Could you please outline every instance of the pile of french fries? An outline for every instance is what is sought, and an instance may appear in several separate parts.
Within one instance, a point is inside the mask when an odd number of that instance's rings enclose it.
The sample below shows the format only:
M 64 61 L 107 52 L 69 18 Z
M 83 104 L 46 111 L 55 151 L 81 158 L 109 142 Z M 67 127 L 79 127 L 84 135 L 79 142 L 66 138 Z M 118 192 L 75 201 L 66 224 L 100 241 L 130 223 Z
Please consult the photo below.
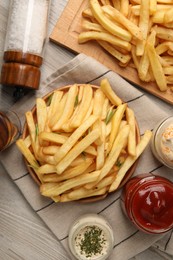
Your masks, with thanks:
M 144 82 L 155 82 L 160 91 L 165 91 L 169 89 L 173 91 L 173 0 L 89 0 L 89 8 L 83 11 L 82 16 L 82 26 L 83 30 L 79 35 L 78 40 L 81 44 L 91 40 L 96 40 L 100 46 L 115 58 L 121 67 L 131 66 L 136 69 L 139 79 Z
M 51 93 L 48 98 L 37 98 L 34 112 L 30 111 L 26 112 L 26 122 L 28 133 L 16 142 L 17 146 L 26 159 L 29 167 L 31 167 L 38 178 L 40 183 L 40 191 L 42 195 L 52 198 L 56 202 L 63 202 L 95 197 L 103 195 L 116 190 L 119 186 L 125 175 L 141 154 L 149 142 L 152 134 L 148 129 L 141 138 L 137 131 L 137 126 L 133 110 L 116 95 L 107 79 L 106 78 L 101 81 L 100 86 L 96 87 L 88 84 L 75 84 L 66 88 L 58 89 Z

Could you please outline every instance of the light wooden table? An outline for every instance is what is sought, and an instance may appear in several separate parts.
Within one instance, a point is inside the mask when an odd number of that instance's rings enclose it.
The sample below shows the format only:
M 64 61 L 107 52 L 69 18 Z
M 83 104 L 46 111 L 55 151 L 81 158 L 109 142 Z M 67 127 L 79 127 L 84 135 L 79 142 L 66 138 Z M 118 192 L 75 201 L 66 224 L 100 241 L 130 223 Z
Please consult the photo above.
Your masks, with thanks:
M 53 259 L 62 260 L 70 260 L 68 256 L 55 237 L 31 208 L 17 188 L 13 183 L 1 165 L 0 168 L 0 260 L 22 260 L 20 259 L 29 260 L 49 260 Z M 44 61 L 41 69 L 42 75 L 41 79 L 42 81 L 53 72 L 73 58 L 74 54 L 55 44 L 48 42 L 46 46 Z M 7 23 L 9 4 L 10 0 L 0 0 L 0 70 L 3 62 L 3 49 Z M 56 22 L 67 2 L 67 0 L 52 0 L 51 5 L 49 23 L 48 34 L 49 36 Z M 1 86 L 0 89 L 0 108 L 5 108 L 9 109 L 14 103 L 13 92 L 11 88 L 5 88 Z M 157 253 L 155 254 L 154 249 L 150 249 L 134 258 L 136 259 L 143 260 L 149 258 L 160 260 L 167 258 L 160 257 Z M 170 106 L 159 100 L 160 107 L 167 108 Z M 153 98 L 153 102 L 158 102 L 158 99 Z
M 13 259 L 18 260 L 24 259 L 31 260 L 49 260 L 53 259 L 64 260 L 70 259 L 57 240 L 25 200 L 15 185 L 14 185 L 4 169 L 0 165 L 0 259 L 3 260 Z M 52 43 L 48 42 L 45 51 L 44 62 L 41 68 L 41 82 L 49 75 L 59 67 L 60 67 L 74 57 L 74 55 L 66 50 L 57 46 Z M 9 5 L 10 1 L 8 0 L 0 0 L 0 69 L 3 62 L 3 52 L 4 40 L 6 32 Z M 52 0 L 49 19 L 48 34 L 49 36 L 58 18 L 67 2 L 66 0 Z M 0 108 L 9 108 L 14 104 L 13 89 L 9 88 L 0 87 Z

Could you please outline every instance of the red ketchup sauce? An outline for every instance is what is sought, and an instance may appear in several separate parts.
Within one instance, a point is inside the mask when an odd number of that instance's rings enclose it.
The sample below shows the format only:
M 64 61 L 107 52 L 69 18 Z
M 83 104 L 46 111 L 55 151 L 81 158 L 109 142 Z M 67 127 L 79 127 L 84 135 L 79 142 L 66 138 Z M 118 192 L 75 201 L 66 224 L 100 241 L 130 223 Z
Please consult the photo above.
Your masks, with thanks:
M 134 177 L 127 182 L 123 189 L 121 197 L 121 204 L 124 212 L 135 225 L 139 229 L 147 233 L 151 233 L 156 234 L 163 233 L 173 228 L 173 183 L 167 179 L 159 176 L 148 174 L 141 174 L 141 175 Z

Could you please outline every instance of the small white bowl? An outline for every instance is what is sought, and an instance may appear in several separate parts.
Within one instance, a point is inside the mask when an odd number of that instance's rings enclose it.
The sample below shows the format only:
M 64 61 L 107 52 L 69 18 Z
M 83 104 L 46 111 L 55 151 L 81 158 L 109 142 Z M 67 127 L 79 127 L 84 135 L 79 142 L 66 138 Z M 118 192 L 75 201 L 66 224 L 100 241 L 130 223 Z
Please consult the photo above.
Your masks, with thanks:
M 154 155 L 161 163 L 170 168 L 173 169 L 173 157 L 171 161 L 164 155 L 163 150 L 161 143 L 162 139 L 162 136 L 166 129 L 171 125 L 173 125 L 173 117 L 171 116 L 169 117 L 164 119 L 157 124 L 153 131 L 153 135 L 151 141 L 151 148 Z M 173 151 L 173 147 L 172 145 L 172 149 Z
M 109 223 L 103 217 L 96 214 L 85 214 L 80 217 L 73 223 L 71 228 L 70 228 L 68 240 L 70 249 L 75 258 L 79 260 L 107 260 L 112 251 L 114 243 L 114 238 L 112 229 Z M 97 243 L 93 242 L 94 247 L 91 244 L 91 237 L 97 239 L 93 241 L 98 241 Z M 100 251 L 97 254 L 96 251 Z M 83 242 L 80 240 L 83 239 Z M 100 239 L 100 241 L 97 240 Z M 83 247 L 81 245 L 82 243 Z M 93 250 L 91 249 L 94 248 Z

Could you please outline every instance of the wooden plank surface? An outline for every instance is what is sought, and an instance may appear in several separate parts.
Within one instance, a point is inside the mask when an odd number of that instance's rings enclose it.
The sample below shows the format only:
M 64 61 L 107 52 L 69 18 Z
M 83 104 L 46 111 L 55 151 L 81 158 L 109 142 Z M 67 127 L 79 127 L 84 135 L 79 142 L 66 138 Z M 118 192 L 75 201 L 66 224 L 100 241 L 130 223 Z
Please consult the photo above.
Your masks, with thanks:
M 69 49 L 75 53 L 83 53 L 94 58 L 129 81 L 134 84 L 138 85 L 141 88 L 163 100 L 173 105 L 173 92 L 169 89 L 165 92 L 161 92 L 158 88 L 155 83 L 145 83 L 139 80 L 136 70 L 130 67 L 124 68 L 120 67 L 114 58 L 110 55 L 105 52 L 97 43 L 93 41 L 88 42 L 84 44 L 78 44 L 78 36 L 81 30 L 81 21 L 82 17 L 81 13 L 88 5 L 88 0 L 78 0 L 77 2 L 73 0 L 69 0 L 62 14 L 58 20 L 50 36 L 50 40 L 68 49 Z

